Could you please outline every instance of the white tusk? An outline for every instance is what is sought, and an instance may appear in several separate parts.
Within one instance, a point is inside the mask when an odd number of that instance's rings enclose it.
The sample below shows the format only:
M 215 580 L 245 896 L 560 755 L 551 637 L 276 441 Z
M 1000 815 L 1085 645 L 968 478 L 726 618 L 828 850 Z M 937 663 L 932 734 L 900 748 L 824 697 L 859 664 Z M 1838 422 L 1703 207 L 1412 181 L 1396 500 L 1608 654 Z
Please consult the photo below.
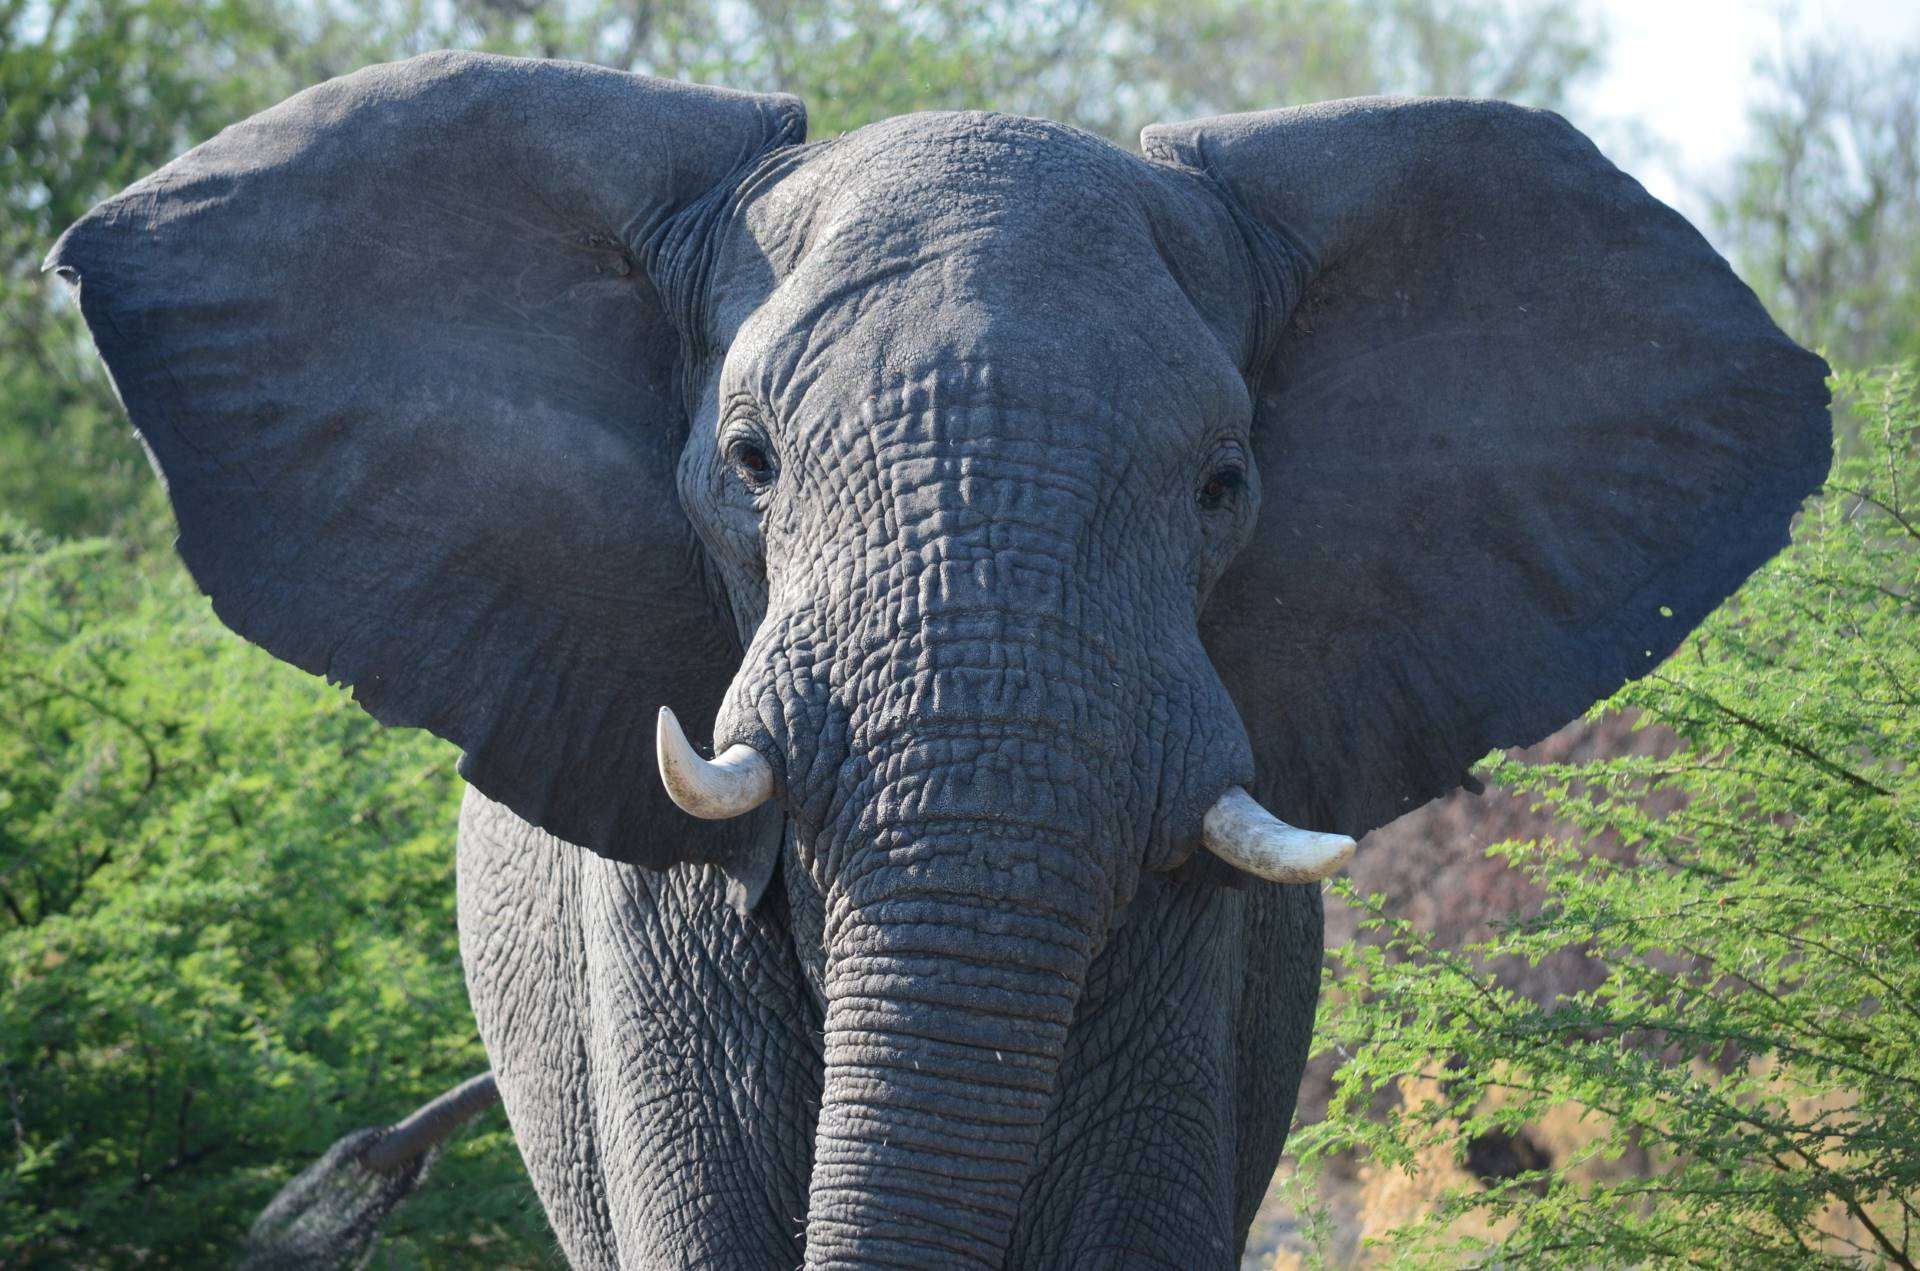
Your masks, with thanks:
M 1266 880 L 1289 883 L 1317 882 L 1334 874 L 1351 858 L 1356 846 L 1354 839 L 1343 835 L 1302 830 L 1279 820 L 1258 803 L 1244 788 L 1235 785 L 1225 792 L 1203 818 L 1203 841 L 1210 851 L 1235 866 Z
M 707 820 L 722 820 L 742 815 L 769 800 L 773 787 L 773 774 L 769 762 L 749 745 L 738 743 L 712 761 L 705 760 L 693 749 L 671 708 L 663 707 L 659 710 L 656 739 L 658 762 L 663 784 L 675 804 L 690 815 Z

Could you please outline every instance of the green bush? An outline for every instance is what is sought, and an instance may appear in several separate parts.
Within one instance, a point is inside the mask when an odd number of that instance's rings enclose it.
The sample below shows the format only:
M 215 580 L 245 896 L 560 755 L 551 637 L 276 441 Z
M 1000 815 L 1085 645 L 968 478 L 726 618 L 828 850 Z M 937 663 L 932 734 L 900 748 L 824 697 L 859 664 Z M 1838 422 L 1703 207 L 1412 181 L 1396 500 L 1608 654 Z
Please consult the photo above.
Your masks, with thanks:
M 1686 744 L 1677 754 L 1547 766 L 1491 757 L 1487 774 L 1579 833 L 1493 847 L 1545 891 L 1544 911 L 1464 950 L 1440 948 L 1373 898 L 1345 894 L 1362 913 L 1361 940 L 1337 951 L 1319 1039 L 1345 1057 L 1327 1119 L 1294 1139 L 1308 1180 L 1332 1152 L 1354 1149 L 1381 1166 L 1411 1171 L 1484 1135 L 1511 1134 L 1569 1103 L 1582 1111 L 1591 1142 L 1549 1166 L 1449 1188 L 1428 1212 L 1381 1241 L 1395 1265 L 1811 1267 L 1869 1262 L 1912 1268 L 1920 1251 L 1920 677 L 1920 375 L 1913 369 L 1839 379 L 1838 397 L 1856 403 L 1861 439 L 1802 517 L 1792 547 L 1760 572 L 1665 665 L 1603 706 L 1673 730 Z M 1598 987 L 1540 1005 L 1505 988 L 1488 968 L 1498 958 L 1539 960 L 1568 949 L 1585 951 L 1605 974 Z M 1606 829 L 1618 844 L 1596 853 L 1576 840 Z M 1631 1151 L 1643 1169 L 1593 1168 Z
M 227 634 L 176 564 L 141 562 L 102 540 L 60 543 L 0 522 L 0 1126 L 0 1265 L 217 1265 L 230 1259 L 240 1234 L 276 1188 L 352 1127 L 384 1124 L 486 1064 L 465 999 L 454 924 L 453 840 L 458 792 L 452 748 L 421 733 L 381 729 L 336 691 Z M 434 1262 L 543 1263 L 552 1242 L 498 1114 L 453 1147 L 421 1198 L 402 1210 L 383 1252 L 383 1266 Z

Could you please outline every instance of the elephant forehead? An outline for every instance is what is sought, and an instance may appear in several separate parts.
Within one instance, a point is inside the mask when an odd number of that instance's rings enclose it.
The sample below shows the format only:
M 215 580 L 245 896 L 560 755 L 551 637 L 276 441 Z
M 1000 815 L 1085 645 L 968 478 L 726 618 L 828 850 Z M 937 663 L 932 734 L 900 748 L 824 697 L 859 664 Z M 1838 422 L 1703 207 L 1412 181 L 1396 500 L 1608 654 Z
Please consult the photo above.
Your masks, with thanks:
M 1089 310 L 1095 301 L 1171 277 L 1157 250 L 1154 217 L 1162 192 L 1154 168 L 1096 138 L 1047 121 L 972 112 L 907 116 L 859 131 L 793 175 L 809 209 L 787 279 L 815 296 L 835 297 L 899 283 L 946 310 L 969 301 L 995 312 L 1025 307 L 1047 315 L 1063 308 Z
M 1094 136 L 1050 121 L 981 112 L 934 112 L 897 117 L 860 130 L 839 141 L 819 166 L 822 202 L 836 216 L 854 215 L 872 224 L 898 220 L 917 226 L 988 232 L 1041 228 L 1101 241 L 1136 222 L 1141 192 L 1150 185 L 1151 169 L 1139 159 Z
M 739 389 L 773 405 L 786 419 L 819 423 L 913 413 L 930 400 L 959 409 L 953 423 L 991 431 L 1028 424 L 1056 437 L 1072 421 L 1109 433 L 1132 425 L 1167 432 L 1170 438 L 1235 426 L 1247 412 L 1246 389 L 1236 359 L 1161 252 L 1160 220 L 1169 216 L 1164 177 L 1145 163 L 1085 134 L 1043 121 L 974 113 L 907 116 L 854 134 L 795 172 L 779 206 L 808 211 L 785 228 L 780 281 L 742 330 L 731 369 Z

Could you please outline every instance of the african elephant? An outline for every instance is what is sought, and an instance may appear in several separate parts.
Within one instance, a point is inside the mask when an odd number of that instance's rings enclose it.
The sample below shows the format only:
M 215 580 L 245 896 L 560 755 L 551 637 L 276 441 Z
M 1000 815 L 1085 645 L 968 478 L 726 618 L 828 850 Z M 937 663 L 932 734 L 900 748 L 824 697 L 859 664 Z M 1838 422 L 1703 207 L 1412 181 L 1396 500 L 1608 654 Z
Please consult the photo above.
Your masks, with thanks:
M 344 684 L 383 722 L 428 728 L 464 749 L 458 909 L 469 994 L 518 1143 L 565 1252 L 578 1267 L 1230 1266 L 1284 1144 L 1320 986 L 1321 877 L 1361 833 L 1455 786 L 1490 747 L 1533 742 L 1654 663 L 1782 542 L 1831 454 L 1823 362 L 1790 342 L 1704 240 L 1554 114 L 1482 101 L 1363 99 L 1148 128 L 1140 157 L 1053 122 L 983 113 L 913 114 L 809 145 L 800 102 L 555 63 L 439 53 L 338 78 L 236 126 L 91 212 L 53 250 L 178 511 L 180 552 L 226 623 L 283 659 Z M 694 755 L 662 705 L 681 711 L 719 761 Z

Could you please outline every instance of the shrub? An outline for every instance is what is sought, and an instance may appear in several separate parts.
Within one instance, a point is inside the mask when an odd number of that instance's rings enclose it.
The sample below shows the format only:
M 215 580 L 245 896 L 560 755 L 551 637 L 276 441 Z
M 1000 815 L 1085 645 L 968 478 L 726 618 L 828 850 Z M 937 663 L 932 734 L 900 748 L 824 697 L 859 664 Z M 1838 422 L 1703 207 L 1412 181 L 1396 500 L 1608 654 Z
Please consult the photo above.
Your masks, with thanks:
M 278 1187 L 352 1127 L 384 1124 L 486 1064 L 465 999 L 453 915 L 453 836 L 458 789 L 451 748 L 423 734 L 381 729 L 336 691 L 227 634 L 172 560 L 152 566 L 103 541 L 58 542 L 0 523 L 0 1265 L 217 1265 L 229 1260 L 247 1223 Z M 542 1263 L 552 1245 L 503 1121 L 495 1114 L 482 1133 L 457 1142 L 422 1196 L 401 1212 L 385 1246 L 386 1263 Z

